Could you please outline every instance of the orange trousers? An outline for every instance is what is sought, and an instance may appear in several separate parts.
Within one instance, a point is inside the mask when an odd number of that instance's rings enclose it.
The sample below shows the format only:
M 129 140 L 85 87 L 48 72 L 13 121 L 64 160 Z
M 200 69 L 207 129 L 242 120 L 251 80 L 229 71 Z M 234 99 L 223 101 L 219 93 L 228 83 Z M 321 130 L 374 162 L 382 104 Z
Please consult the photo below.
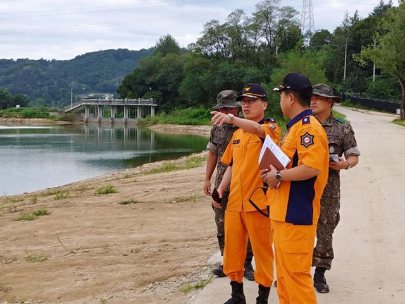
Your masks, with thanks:
M 255 281 L 260 284 L 266 287 L 270 287 L 273 281 L 274 259 L 272 245 L 272 241 L 271 224 L 270 220 L 262 215 L 258 211 L 248 212 L 239 212 L 225 211 L 225 221 L 224 219 L 225 229 L 224 267 L 223 267 L 224 273 L 228 276 L 231 281 L 236 281 L 240 283 L 243 281 L 244 271 L 244 263 L 246 255 L 247 241 L 249 236 L 255 260 L 256 268 L 254 273 Z
M 313 282 L 310 272 L 312 264 L 312 259 L 316 229 L 316 225 L 295 225 L 279 221 L 271 220 L 271 225 L 273 232 L 275 253 L 276 257 L 277 289 L 280 304 L 317 304 L 316 296 L 314 291 Z

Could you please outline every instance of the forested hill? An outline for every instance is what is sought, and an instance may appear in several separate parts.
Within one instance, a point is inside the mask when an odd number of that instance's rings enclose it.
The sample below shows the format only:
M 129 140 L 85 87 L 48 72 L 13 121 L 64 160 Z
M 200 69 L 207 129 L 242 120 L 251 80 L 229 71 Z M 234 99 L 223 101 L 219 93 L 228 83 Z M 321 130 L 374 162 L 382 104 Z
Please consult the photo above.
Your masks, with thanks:
M 0 59 L 0 89 L 8 91 L 12 94 L 24 94 L 28 95 L 31 106 L 48 105 L 53 106 L 63 106 L 70 102 L 70 93 L 72 87 L 74 94 L 88 93 L 93 92 L 101 92 L 116 93 L 117 88 L 121 83 L 125 75 L 132 73 L 137 66 L 139 59 L 152 54 L 153 49 L 144 49 L 137 51 L 132 51 L 125 49 L 118 49 L 93 52 L 78 56 L 71 60 L 36 60 L 24 59 L 12 60 Z

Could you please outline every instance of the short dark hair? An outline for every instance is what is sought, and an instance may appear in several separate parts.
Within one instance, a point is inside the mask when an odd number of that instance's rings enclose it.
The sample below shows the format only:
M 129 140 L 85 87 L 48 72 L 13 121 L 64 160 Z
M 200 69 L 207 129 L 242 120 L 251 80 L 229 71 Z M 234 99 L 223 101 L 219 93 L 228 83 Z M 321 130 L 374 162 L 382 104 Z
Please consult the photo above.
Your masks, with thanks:
M 291 93 L 292 94 L 296 97 L 300 105 L 307 107 L 310 107 L 311 99 L 311 95 L 310 95 L 296 91 L 289 89 L 284 89 L 283 92 L 288 95 L 289 94 Z

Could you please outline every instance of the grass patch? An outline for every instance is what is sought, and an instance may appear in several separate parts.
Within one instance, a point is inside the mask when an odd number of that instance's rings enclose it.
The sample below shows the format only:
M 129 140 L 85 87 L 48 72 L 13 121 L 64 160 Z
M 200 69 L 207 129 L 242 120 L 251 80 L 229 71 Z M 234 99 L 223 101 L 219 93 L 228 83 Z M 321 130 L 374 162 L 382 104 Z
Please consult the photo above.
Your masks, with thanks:
M 180 289 L 182 292 L 187 293 L 188 293 L 194 290 L 202 289 L 212 281 L 213 277 L 211 276 L 206 280 L 204 280 L 196 284 L 188 285 Z
M 148 116 L 148 117 L 141 119 L 137 119 L 137 125 L 142 127 L 156 124 L 167 124 L 190 125 L 209 125 L 212 116 L 210 113 L 211 109 L 197 108 L 188 108 L 184 109 L 176 109 L 168 113 L 162 112 L 157 115 L 153 117 Z
M 32 221 L 36 219 L 37 217 L 36 215 L 32 214 L 23 214 L 17 218 L 16 221 Z
M 8 197 L 7 200 L 8 201 L 12 203 L 15 203 L 20 202 L 25 200 L 22 198 L 12 197 Z
M 198 156 L 194 156 L 187 159 L 186 160 L 184 164 L 176 164 L 172 162 L 168 162 L 164 163 L 161 167 L 151 169 L 151 170 L 144 172 L 144 174 L 152 174 L 156 173 L 169 172 L 178 170 L 189 169 L 193 168 L 200 167 L 205 160 L 205 157 Z
M 29 200 L 33 203 L 31 204 L 36 204 L 38 201 L 38 197 L 36 196 L 34 196 Z
M 41 216 L 48 215 L 50 214 L 48 210 L 44 209 L 41 209 L 34 211 L 32 214 L 38 217 Z
M 392 121 L 394 122 L 392 123 L 399 125 L 403 127 L 405 127 L 405 120 L 396 119 Z
M 126 201 L 122 201 L 117 204 L 122 205 L 138 204 L 142 202 L 135 200 L 128 200 Z
M 24 260 L 30 263 L 39 263 L 44 261 L 47 260 L 47 257 L 41 254 L 37 255 L 31 254 L 26 250 L 25 251 L 27 255 Z
M 107 185 L 107 186 L 97 189 L 96 194 L 100 195 L 104 195 L 112 193 L 116 193 L 118 192 L 115 187 L 111 185 Z
M 46 197 L 49 196 L 54 195 L 59 192 L 60 192 L 60 190 L 52 189 L 49 190 L 41 194 L 42 197 Z
M 11 108 L 3 110 L 0 110 L 0 117 L 9 118 L 50 118 L 49 111 L 44 109 L 32 108 L 23 108 L 19 107 L 21 108 Z
M 48 210 L 44 209 L 40 209 L 35 211 L 30 214 L 23 214 L 16 219 L 16 221 L 31 221 L 36 219 L 41 216 L 48 215 L 50 214 Z
M 60 190 L 55 193 L 55 198 L 53 199 L 58 200 L 65 199 L 69 198 L 70 194 L 71 193 L 67 190 L 63 191 L 64 190 Z

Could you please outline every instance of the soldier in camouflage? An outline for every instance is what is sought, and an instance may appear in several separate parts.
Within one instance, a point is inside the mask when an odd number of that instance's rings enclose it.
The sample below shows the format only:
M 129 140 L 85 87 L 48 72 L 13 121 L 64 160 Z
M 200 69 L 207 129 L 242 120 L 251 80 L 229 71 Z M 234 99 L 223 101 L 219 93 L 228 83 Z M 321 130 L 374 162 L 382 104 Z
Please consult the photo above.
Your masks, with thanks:
M 317 291 L 321 293 L 329 293 L 329 288 L 325 276 L 325 271 L 330 270 L 334 255 L 332 241 L 333 232 L 338 224 L 340 219 L 339 211 L 340 207 L 340 170 L 345 169 L 347 170 L 357 165 L 360 152 L 357 145 L 353 130 L 350 124 L 345 123 L 339 119 L 335 118 L 332 113 L 332 107 L 335 102 L 339 102 L 341 98 L 334 96 L 332 88 L 325 84 L 318 84 L 313 87 L 313 94 L 311 100 L 311 108 L 315 116 L 321 123 L 325 129 L 328 137 L 330 157 L 330 161 L 328 181 L 321 198 L 321 207 L 317 230 L 317 243 L 313 253 L 313 266 L 315 266 L 314 285 Z
M 216 167 L 217 171 L 214 185 L 216 189 L 220 184 L 227 167 L 220 161 L 234 132 L 239 128 L 232 124 L 224 124 L 221 126 L 215 126 L 211 129 L 210 140 L 207 146 L 208 152 L 206 174 L 205 178 L 204 191 L 206 195 L 211 195 L 211 177 Z M 213 109 L 218 110 L 223 113 L 228 114 L 238 115 L 238 109 L 240 105 L 236 100 L 237 95 L 235 91 L 230 90 L 226 90 L 219 93 L 217 97 L 217 105 Z M 229 189 L 224 194 L 220 204 L 225 208 L 221 209 L 212 207 L 215 213 L 215 221 L 217 228 L 217 233 L 218 243 L 221 253 L 221 257 L 223 254 L 225 237 L 224 236 L 224 218 L 227 201 L 229 193 Z M 249 280 L 254 281 L 254 270 L 252 266 L 252 262 L 253 254 L 251 246 L 249 241 L 247 250 L 247 254 L 245 262 L 245 272 L 244 276 Z M 214 274 L 220 277 L 224 277 L 226 276 L 223 272 L 223 265 L 213 270 Z

